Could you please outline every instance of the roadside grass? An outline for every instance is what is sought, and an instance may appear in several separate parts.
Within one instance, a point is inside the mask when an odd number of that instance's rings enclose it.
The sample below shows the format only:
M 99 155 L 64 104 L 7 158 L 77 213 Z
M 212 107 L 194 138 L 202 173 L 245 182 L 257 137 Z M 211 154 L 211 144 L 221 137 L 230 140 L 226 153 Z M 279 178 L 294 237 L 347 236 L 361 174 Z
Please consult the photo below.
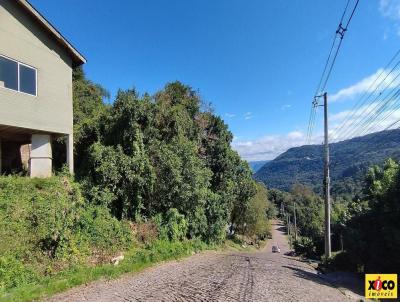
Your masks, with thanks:
M 4 302 L 19 301 L 26 301 L 39 300 L 53 295 L 74 287 L 100 279 L 114 279 L 126 273 L 138 272 L 156 263 L 168 260 L 177 259 L 190 255 L 194 252 L 198 252 L 208 249 L 215 249 L 215 246 L 206 244 L 198 240 L 187 240 L 178 242 L 162 241 L 157 241 L 146 247 L 129 251 L 125 255 L 125 259 L 121 261 L 119 265 L 105 264 L 97 266 L 77 266 L 52 276 L 45 277 L 35 284 L 25 284 L 0 294 L 0 301 Z
M 121 261 L 119 265 L 105 264 L 97 266 L 77 266 L 52 276 L 43 277 L 37 284 L 27 284 L 19 286 L 7 292 L 0 293 L 0 302 L 12 302 L 16 301 L 21 302 L 44 299 L 77 286 L 102 279 L 109 280 L 117 278 L 128 273 L 137 273 L 155 264 L 169 260 L 180 259 L 202 251 L 209 250 L 243 251 L 252 252 L 259 250 L 254 246 L 248 246 L 244 247 L 240 244 L 232 240 L 227 240 L 223 243 L 219 245 L 210 245 L 198 240 L 189 240 L 173 242 L 158 240 L 145 247 L 134 249 L 125 253 L 125 259 Z M 263 241 L 260 245 L 260 249 L 267 242 Z

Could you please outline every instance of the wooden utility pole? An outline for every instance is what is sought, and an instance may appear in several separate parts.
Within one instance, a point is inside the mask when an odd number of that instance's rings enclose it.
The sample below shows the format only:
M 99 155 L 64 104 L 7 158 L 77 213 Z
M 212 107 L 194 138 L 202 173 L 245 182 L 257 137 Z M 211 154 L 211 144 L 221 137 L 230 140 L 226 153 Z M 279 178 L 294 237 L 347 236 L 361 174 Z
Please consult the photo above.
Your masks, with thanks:
M 296 205 L 295 201 L 293 201 L 294 213 L 294 231 L 295 241 L 297 241 L 297 229 L 296 214 Z
M 330 218 L 330 186 L 329 163 L 329 150 L 328 127 L 328 102 L 327 93 L 325 92 L 323 96 L 324 98 L 324 157 L 324 182 L 325 214 L 325 258 L 328 259 L 331 255 L 331 241 Z
M 287 235 L 290 235 L 289 222 L 289 214 L 286 215 L 287 229 Z
M 340 235 L 341 249 L 342 253 L 344 250 L 343 241 L 343 237 L 341 233 Z
M 290 222 L 290 216 L 288 213 L 288 229 L 289 243 L 290 249 L 292 246 L 291 237 Z

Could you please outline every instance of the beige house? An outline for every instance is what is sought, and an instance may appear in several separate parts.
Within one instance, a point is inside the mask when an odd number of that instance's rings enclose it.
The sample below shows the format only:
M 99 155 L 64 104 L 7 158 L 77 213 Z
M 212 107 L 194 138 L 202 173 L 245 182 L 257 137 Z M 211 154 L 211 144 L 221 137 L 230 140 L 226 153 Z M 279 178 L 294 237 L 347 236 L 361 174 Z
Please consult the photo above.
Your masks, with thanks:
M 62 137 L 66 139 L 66 160 L 70 170 L 73 174 L 73 116 L 72 93 L 72 68 L 86 63 L 84 57 L 36 10 L 25 0 L 0 0 L 0 173 L 7 173 L 20 170 L 27 169 L 32 177 L 46 177 L 52 174 L 52 143 L 54 139 Z

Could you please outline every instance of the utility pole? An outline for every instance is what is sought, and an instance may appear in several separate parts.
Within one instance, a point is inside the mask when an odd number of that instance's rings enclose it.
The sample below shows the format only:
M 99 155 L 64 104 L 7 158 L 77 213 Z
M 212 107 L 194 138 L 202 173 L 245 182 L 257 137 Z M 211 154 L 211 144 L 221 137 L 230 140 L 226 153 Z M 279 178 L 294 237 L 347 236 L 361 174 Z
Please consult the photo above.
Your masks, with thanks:
M 296 205 L 295 201 L 293 201 L 294 213 L 294 231 L 295 241 L 297 241 L 297 230 L 296 215 Z
M 325 258 L 328 259 L 331 255 L 331 241 L 330 218 L 330 187 L 329 164 L 329 150 L 328 127 L 328 102 L 327 93 L 325 92 L 323 96 L 324 98 L 324 163 L 325 161 L 324 168 L 324 182 L 325 214 Z
M 344 250 L 343 242 L 343 238 L 342 234 L 340 234 L 341 248 L 342 253 Z
M 288 213 L 288 233 L 289 241 L 289 245 L 290 249 L 292 247 L 291 236 L 290 221 L 290 216 Z

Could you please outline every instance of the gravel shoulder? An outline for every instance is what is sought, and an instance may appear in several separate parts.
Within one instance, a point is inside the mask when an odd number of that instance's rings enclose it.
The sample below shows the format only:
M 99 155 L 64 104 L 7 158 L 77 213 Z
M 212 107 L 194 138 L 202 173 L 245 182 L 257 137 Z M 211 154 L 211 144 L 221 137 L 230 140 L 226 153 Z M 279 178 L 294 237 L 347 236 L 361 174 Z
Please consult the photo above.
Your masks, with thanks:
M 164 263 L 145 270 L 135 275 L 126 275 L 121 278 L 110 281 L 100 280 L 85 286 L 78 287 L 53 297 L 46 301 L 116 301 L 194 301 L 222 301 L 280 301 L 355 301 L 360 297 L 345 295 L 334 286 L 320 277 L 312 267 L 294 258 L 283 255 L 289 248 L 284 231 L 284 226 L 277 222 L 273 224 L 273 237 L 261 251 L 249 253 L 239 252 L 208 252 L 192 256 L 181 260 Z M 271 244 L 278 244 L 281 249 L 281 254 L 271 252 Z

